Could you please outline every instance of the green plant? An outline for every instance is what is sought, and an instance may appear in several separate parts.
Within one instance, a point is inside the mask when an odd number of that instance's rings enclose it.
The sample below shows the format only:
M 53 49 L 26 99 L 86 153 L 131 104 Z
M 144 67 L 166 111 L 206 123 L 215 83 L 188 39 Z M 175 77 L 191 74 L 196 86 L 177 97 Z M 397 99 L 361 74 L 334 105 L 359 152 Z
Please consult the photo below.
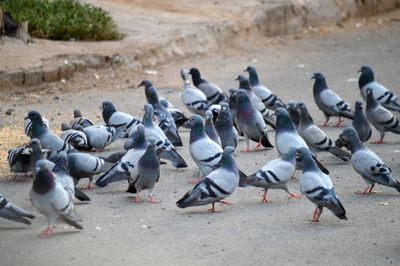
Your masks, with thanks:
M 82 4 L 75 0 L 0 0 L 0 4 L 4 12 L 9 12 L 17 22 L 29 21 L 29 33 L 33 36 L 39 38 L 44 38 L 56 40 L 68 40 L 72 39 L 79 40 L 113 40 L 120 39 L 124 36 L 117 31 L 116 25 L 107 12 L 100 8 L 89 4 Z

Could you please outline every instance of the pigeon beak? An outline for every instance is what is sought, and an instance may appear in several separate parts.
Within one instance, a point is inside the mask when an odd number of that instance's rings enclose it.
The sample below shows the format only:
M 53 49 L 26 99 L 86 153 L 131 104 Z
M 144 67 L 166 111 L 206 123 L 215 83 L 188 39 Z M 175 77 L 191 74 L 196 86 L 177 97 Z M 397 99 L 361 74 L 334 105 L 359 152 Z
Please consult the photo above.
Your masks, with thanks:
M 99 106 L 99 110 L 103 110 L 103 106 Z
M 360 69 L 359 68 L 358 73 L 361 73 L 363 71 Z
M 310 79 L 315 79 L 315 78 L 314 74 L 313 77 L 312 75 Z
M 246 69 L 242 72 L 248 72 L 248 70 Z
M 238 81 L 239 80 L 238 76 L 236 79 L 235 77 L 235 81 Z

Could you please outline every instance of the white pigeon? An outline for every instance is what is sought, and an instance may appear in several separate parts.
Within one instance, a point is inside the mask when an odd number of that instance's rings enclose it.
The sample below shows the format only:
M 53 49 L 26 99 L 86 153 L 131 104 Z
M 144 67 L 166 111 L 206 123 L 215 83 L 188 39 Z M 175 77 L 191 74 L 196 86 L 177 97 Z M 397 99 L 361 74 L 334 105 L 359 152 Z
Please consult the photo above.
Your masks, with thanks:
M 188 70 L 182 68 L 181 72 L 181 76 L 183 80 L 183 88 L 181 96 L 181 101 L 190 112 L 204 116 L 205 113 L 208 109 L 210 105 L 205 94 L 200 90 L 191 84 L 191 83 L 188 78 Z

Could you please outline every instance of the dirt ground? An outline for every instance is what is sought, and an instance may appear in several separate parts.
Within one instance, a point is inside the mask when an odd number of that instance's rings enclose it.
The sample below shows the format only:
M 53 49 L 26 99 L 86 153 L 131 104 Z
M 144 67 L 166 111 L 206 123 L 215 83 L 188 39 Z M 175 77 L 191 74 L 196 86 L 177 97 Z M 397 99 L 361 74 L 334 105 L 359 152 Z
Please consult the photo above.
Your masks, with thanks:
M 253 39 L 238 41 L 232 47 L 207 55 L 170 62 L 152 69 L 158 75 L 148 75 L 144 69 L 142 73 L 134 73 L 127 67 L 92 70 L 66 81 L 0 94 L 2 129 L 0 127 L 2 171 L 3 177 L 0 181 L 1 192 L 11 200 L 38 215 L 31 227 L 0 220 L 0 265 L 69 265 L 74 264 L 97 265 L 269 265 L 374 265 L 399 264 L 400 258 L 399 224 L 400 220 L 400 194 L 393 189 L 377 186 L 378 193 L 371 196 L 359 196 L 352 193 L 365 187 L 364 181 L 355 173 L 350 164 L 345 164 L 328 154 L 322 152 L 319 157 L 329 169 L 338 194 L 348 213 L 348 222 L 340 221 L 327 210 L 323 213 L 320 224 L 309 223 L 314 206 L 307 199 L 289 200 L 283 191 L 269 191 L 272 203 L 260 204 L 261 189 L 253 188 L 238 189 L 229 199 L 234 206 L 217 205 L 221 213 L 211 214 L 207 212 L 208 206 L 179 210 L 174 204 L 192 185 L 188 184 L 197 168 L 188 153 L 188 130 L 181 130 L 184 146 L 178 150 L 190 165 L 187 169 L 176 170 L 170 164 L 162 166 L 161 178 L 154 191 L 157 197 L 163 201 L 159 204 L 133 204 L 131 195 L 124 192 L 127 186 L 125 182 L 115 183 L 105 188 L 96 188 L 88 193 L 93 200 L 88 204 L 76 204 L 76 209 L 84 219 L 82 232 L 60 225 L 50 239 L 38 239 L 38 235 L 45 225 L 45 218 L 32 207 L 28 197 L 31 184 L 11 182 L 4 165 L 6 150 L 17 143 L 21 144 L 29 140 L 22 136 L 22 120 L 28 111 L 37 110 L 49 119 L 53 128 L 59 128 L 60 123 L 71 119 L 73 109 L 79 107 L 83 114 L 102 124 L 98 107 L 103 100 L 112 100 L 120 110 L 141 117 L 145 99 L 143 91 L 135 88 L 143 78 L 153 80 L 161 95 L 168 98 L 179 108 L 183 108 L 179 94 L 181 86 L 179 68 L 197 66 L 206 78 L 220 85 L 225 91 L 238 85 L 233 79 L 248 65 L 256 66 L 263 82 L 286 101 L 293 99 L 306 101 L 317 124 L 323 123 L 323 116 L 313 103 L 311 74 L 317 70 L 325 73 L 328 85 L 353 105 L 360 97 L 356 81 L 358 77 L 357 71 L 363 63 L 372 65 L 379 80 L 400 96 L 399 76 L 400 70 L 400 24 L 397 18 L 365 27 L 363 23 L 345 31 L 340 29 L 331 33 L 300 35 L 267 39 Z M 400 177 L 399 153 L 400 149 L 399 135 L 387 133 L 385 145 L 366 144 L 373 150 L 391 167 L 395 176 Z M 276 150 L 264 150 L 259 152 L 246 153 L 238 152 L 237 164 L 250 175 L 268 161 L 277 158 Z M 326 128 L 328 135 L 334 140 L 342 129 Z M 121 140 L 105 150 L 107 154 L 121 149 Z M 297 181 L 288 184 L 292 191 L 299 193 Z M 10 108 L 15 110 L 9 117 L 4 114 Z M 242 141 L 239 145 L 238 151 L 246 144 Z M 374 129 L 373 140 L 379 136 Z M 274 131 L 269 137 L 274 140 Z

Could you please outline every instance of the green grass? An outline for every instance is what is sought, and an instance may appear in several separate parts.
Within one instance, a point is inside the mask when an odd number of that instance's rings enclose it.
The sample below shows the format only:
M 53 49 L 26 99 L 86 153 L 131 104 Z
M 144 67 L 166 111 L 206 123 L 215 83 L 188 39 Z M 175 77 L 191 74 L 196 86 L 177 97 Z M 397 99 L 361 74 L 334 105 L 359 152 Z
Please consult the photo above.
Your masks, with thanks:
M 75 0 L 0 0 L 0 4 L 4 12 L 9 12 L 17 22 L 29 21 L 29 32 L 32 37 L 42 38 L 56 40 L 89 40 L 93 41 L 106 40 L 115 40 L 123 38 L 123 34 L 119 33 L 115 24 L 107 11 L 89 4 L 82 4 Z

